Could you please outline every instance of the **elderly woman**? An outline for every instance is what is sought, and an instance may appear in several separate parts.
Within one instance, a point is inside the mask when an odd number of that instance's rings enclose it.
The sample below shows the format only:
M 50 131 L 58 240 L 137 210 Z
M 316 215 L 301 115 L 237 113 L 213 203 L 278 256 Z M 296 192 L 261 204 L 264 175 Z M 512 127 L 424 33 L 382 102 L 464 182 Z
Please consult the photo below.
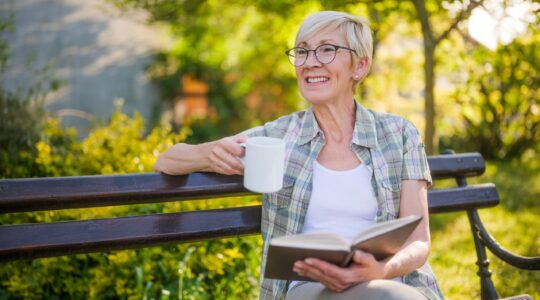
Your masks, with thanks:
M 243 174 L 243 166 L 237 158 L 244 155 L 242 144 L 249 136 L 269 136 L 283 139 L 286 144 L 286 162 L 283 188 L 279 192 L 263 195 L 263 210 L 262 231 L 265 244 L 262 261 L 265 266 L 268 241 L 274 237 L 302 232 L 329 231 L 351 238 L 357 232 L 371 224 L 414 214 L 424 216 L 422 221 L 400 250 L 392 257 L 378 262 L 370 253 L 356 251 L 351 265 L 344 268 L 313 258 L 296 261 L 293 271 L 314 281 L 304 282 L 262 279 L 260 298 L 269 299 L 437 299 L 443 298 L 427 261 L 430 247 L 430 238 L 427 205 L 427 187 L 431 181 L 423 144 L 414 125 L 398 116 L 374 112 L 363 107 L 354 100 L 354 91 L 369 71 L 372 57 L 372 38 L 367 20 L 344 13 L 326 11 L 311 15 L 304 20 L 297 34 L 295 47 L 286 52 L 295 68 L 298 86 L 303 97 L 311 103 L 311 107 L 246 131 L 238 135 L 199 145 L 176 144 L 159 156 L 154 169 L 169 174 L 184 174 L 197 171 L 215 172 L 225 174 Z

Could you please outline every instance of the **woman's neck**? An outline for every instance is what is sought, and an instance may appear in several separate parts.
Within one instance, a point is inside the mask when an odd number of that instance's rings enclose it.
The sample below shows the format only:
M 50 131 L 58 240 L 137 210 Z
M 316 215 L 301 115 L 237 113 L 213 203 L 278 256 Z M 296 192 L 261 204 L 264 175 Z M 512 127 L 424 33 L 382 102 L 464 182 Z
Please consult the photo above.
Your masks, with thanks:
M 327 142 L 346 143 L 350 141 L 354 130 L 356 111 L 356 104 L 352 97 L 350 101 L 345 101 L 328 104 L 319 104 L 313 106 L 313 111 L 320 127 L 324 134 Z

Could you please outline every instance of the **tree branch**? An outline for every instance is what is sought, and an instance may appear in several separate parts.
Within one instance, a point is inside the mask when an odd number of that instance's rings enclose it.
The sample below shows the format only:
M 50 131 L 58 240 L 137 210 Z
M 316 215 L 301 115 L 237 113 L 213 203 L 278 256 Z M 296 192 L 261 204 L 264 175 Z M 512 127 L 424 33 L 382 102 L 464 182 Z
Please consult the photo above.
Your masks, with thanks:
M 487 48 L 487 47 L 477 41 L 466 32 L 463 32 L 460 28 L 456 27 L 455 29 L 462 37 L 465 41 L 471 44 L 476 47 L 478 47 Z
M 465 10 L 461 11 L 457 17 L 455 19 L 453 24 L 444 32 L 437 38 L 435 38 L 435 44 L 437 44 L 448 37 L 451 32 L 455 29 L 456 29 L 460 22 L 469 17 L 473 9 L 481 5 L 482 5 L 484 0 L 479 0 L 475 1 L 471 1 Z
M 430 22 L 429 21 L 429 15 L 426 8 L 424 0 L 411 0 L 414 6 L 418 16 L 419 21 L 420 21 L 423 34 L 424 42 L 424 47 L 434 48 L 436 44 Z

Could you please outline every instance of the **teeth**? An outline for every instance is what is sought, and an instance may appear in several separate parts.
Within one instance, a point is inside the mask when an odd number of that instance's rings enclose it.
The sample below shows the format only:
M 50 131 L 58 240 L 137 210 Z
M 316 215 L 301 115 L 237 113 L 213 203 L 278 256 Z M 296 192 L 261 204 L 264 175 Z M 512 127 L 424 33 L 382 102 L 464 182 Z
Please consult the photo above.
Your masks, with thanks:
M 326 77 L 322 77 L 323 76 L 319 77 L 311 77 L 307 78 L 307 82 L 310 83 L 314 83 L 327 81 L 330 80 Z

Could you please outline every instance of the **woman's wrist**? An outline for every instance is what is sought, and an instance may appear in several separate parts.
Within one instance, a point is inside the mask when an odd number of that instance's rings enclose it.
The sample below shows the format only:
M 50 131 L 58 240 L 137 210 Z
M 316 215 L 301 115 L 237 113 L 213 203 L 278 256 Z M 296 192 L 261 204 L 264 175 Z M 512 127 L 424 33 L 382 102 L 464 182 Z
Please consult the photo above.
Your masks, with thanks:
M 209 142 L 197 145 L 194 145 L 194 147 L 193 152 L 198 154 L 200 156 L 198 160 L 201 165 L 200 166 L 200 170 L 204 172 L 214 172 L 211 161 L 210 157 L 212 150 L 212 149 L 215 145 L 215 141 L 213 142 Z
M 415 270 L 423 265 L 427 259 L 429 252 L 429 246 L 425 242 L 419 241 L 414 241 L 398 252 L 393 256 L 387 259 L 384 263 L 384 279 L 391 279 L 396 277 L 403 276 Z

